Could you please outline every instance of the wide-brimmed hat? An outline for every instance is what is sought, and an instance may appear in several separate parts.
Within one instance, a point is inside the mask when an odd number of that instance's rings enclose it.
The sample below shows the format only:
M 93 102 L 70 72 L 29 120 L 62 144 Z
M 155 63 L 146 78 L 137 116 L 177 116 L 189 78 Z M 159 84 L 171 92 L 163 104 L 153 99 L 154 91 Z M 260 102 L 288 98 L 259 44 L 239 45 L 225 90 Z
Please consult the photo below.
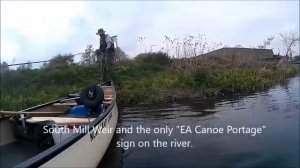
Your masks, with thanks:
M 99 31 L 95 34 L 97 35 L 104 34 L 106 32 L 102 29 L 104 28 L 101 28 L 97 30 Z

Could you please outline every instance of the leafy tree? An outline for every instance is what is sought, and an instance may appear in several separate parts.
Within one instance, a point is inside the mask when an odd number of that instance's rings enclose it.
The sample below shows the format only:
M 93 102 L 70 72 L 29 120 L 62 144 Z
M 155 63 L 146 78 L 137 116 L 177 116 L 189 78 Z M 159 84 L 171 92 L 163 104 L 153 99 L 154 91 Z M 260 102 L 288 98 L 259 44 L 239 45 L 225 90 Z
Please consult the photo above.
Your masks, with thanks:
M 48 64 L 44 64 L 45 68 L 55 69 L 56 68 L 65 68 L 74 63 L 74 55 L 70 53 L 69 54 L 65 54 L 63 55 L 59 54 L 50 60 Z
M 26 70 L 27 68 L 25 64 L 21 64 L 17 69 L 18 70 Z
M 32 69 L 32 63 L 30 63 L 29 59 L 26 65 L 26 69 Z
M 9 66 L 8 66 L 7 62 L 4 61 L 2 64 L 0 62 L 1 68 L 1 73 L 4 72 L 8 71 L 9 70 Z
M 119 47 L 116 47 L 115 50 L 115 59 L 116 61 L 120 61 L 128 59 L 128 55 Z
M 81 64 L 84 65 L 88 65 L 95 64 L 96 62 L 96 56 L 93 46 L 89 44 L 85 50 L 84 54 L 82 54 L 81 60 Z

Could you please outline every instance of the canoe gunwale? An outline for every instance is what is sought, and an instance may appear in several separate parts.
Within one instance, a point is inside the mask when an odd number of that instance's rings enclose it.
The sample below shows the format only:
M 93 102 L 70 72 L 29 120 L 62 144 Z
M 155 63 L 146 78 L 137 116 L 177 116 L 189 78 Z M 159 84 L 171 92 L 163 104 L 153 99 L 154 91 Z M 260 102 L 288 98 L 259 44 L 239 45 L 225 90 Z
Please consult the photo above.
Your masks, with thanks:
M 80 133 L 73 135 L 67 139 L 63 142 L 56 145 L 31 158 L 20 164 L 15 167 L 38 167 L 42 165 L 50 160 L 62 152 L 66 149 L 71 146 L 87 134 L 89 133 L 85 132 L 84 133 Z M 96 119 L 89 124 L 89 131 L 92 131 L 94 127 L 100 123 L 102 121 L 111 113 L 113 108 L 116 104 L 116 96 L 115 89 L 114 89 L 113 90 L 114 99 L 111 103 L 106 109 L 103 115 L 99 115 Z M 23 110 L 21 111 L 24 111 L 37 108 L 37 107 L 41 107 L 58 101 L 62 99 L 60 99 L 54 101 L 33 107 L 29 109 Z M 111 80 L 111 86 L 115 87 L 114 86 L 113 82 Z

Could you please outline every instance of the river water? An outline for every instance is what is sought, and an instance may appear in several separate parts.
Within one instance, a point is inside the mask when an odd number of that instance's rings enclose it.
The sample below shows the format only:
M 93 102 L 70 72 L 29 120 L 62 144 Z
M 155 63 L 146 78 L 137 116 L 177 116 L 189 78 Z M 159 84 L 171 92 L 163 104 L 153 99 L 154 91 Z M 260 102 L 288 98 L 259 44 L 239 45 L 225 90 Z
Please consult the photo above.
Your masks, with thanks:
M 299 167 L 299 77 L 294 77 L 274 86 L 266 91 L 246 96 L 240 96 L 233 98 L 221 100 L 201 100 L 186 102 L 174 103 L 162 106 L 146 105 L 142 105 L 131 107 L 126 107 L 120 110 L 118 127 L 135 127 L 140 125 L 151 128 L 162 127 L 175 127 L 171 136 L 160 134 L 115 134 L 114 138 L 99 167 L 273 167 Z M 192 128 L 199 126 L 206 128 L 212 128 L 214 127 L 227 129 L 228 126 L 237 127 L 262 128 L 261 133 L 254 136 L 243 133 L 235 134 L 231 133 L 201 134 L 191 133 L 181 134 L 178 128 L 175 132 L 175 129 L 179 125 L 189 126 Z M 183 141 L 191 141 L 191 146 L 184 148 L 174 148 L 166 147 L 156 148 L 152 147 L 146 148 L 132 147 L 126 150 L 115 145 L 117 141 L 152 141 L 157 139 L 169 142 L 175 139 Z

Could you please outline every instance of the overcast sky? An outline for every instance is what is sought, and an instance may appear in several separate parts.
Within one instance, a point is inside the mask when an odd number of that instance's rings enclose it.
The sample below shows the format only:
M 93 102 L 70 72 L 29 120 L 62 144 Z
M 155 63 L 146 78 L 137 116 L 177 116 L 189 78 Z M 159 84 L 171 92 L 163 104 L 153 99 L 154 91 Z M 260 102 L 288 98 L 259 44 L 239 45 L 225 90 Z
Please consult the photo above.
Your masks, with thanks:
M 74 53 L 83 52 L 88 44 L 92 44 L 94 48 L 99 47 L 99 43 L 98 38 L 95 34 L 98 28 L 104 28 L 109 35 L 118 35 L 118 44 L 129 55 L 134 56 L 141 50 L 139 41 L 139 37 L 145 37 L 143 51 L 152 45 L 163 46 L 164 35 L 181 37 L 181 39 L 188 35 L 205 34 L 208 43 L 215 42 L 222 42 L 222 44 L 230 46 L 241 45 L 244 47 L 255 47 L 263 42 L 267 37 L 274 35 L 275 38 L 269 48 L 273 48 L 274 53 L 278 54 L 278 49 L 282 51 L 279 38 L 277 33 L 293 30 L 299 34 L 299 1 L 266 1 L 262 2 L 252 1 L 230 1 L 226 2 L 190 1 L 186 2 L 174 1 L 131 1 L 127 2 L 117 1 L 110 2 L 100 1 L 43 1 L 39 2 L 31 1 L 1 1 L 1 62 L 5 61 L 9 63 L 46 60 L 51 58 L 59 53 Z M 296 52 L 299 52 L 299 44 Z

